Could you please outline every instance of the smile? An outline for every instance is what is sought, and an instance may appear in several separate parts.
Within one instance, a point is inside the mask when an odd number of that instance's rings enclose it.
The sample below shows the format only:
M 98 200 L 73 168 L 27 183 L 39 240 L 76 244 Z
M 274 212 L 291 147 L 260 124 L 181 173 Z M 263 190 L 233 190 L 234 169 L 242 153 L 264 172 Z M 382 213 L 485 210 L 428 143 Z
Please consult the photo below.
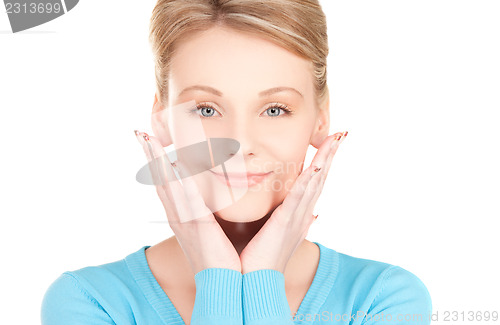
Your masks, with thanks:
M 230 187 L 249 187 L 254 186 L 264 181 L 272 172 L 264 173 L 227 173 L 225 177 L 224 174 L 214 172 L 210 170 L 211 173 L 216 176 L 217 180 L 223 184 Z

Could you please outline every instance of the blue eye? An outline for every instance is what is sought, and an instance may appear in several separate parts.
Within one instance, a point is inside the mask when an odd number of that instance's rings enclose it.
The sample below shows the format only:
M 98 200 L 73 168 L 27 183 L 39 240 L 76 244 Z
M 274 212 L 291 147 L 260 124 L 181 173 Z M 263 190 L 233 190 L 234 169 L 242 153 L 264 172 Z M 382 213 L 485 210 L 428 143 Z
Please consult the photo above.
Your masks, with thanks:
M 291 115 L 292 113 L 292 111 L 285 105 L 280 104 L 278 103 L 274 103 L 273 105 L 266 109 L 266 112 L 269 112 L 268 116 L 275 117 L 282 115 Z M 281 110 L 285 112 L 284 114 L 279 114 L 280 109 Z
M 268 115 L 273 116 L 279 116 L 280 113 L 280 109 L 276 107 L 271 107 L 266 110 L 267 113 L 268 111 Z
M 205 106 L 206 107 L 202 107 L 201 110 L 200 109 L 202 115 L 206 117 L 210 117 L 214 115 L 215 110 L 213 108 Z
M 268 115 L 271 116 L 279 116 L 280 114 L 280 108 L 276 107 L 271 107 L 267 109 L 266 112 L 268 112 Z
M 206 118 L 213 117 L 216 111 L 214 107 L 207 103 L 199 103 L 192 111 L 192 113 L 197 114 L 199 117 L 200 115 L 198 112 L 202 112 L 201 113 L 201 116 Z
M 191 113 L 207 118 L 214 117 L 217 111 L 211 104 L 207 103 L 199 103 L 191 112 Z M 291 115 L 292 111 L 285 105 L 279 103 L 275 103 L 268 107 L 265 111 L 269 117 L 278 117 L 284 115 Z M 285 114 L 279 114 L 281 109 Z

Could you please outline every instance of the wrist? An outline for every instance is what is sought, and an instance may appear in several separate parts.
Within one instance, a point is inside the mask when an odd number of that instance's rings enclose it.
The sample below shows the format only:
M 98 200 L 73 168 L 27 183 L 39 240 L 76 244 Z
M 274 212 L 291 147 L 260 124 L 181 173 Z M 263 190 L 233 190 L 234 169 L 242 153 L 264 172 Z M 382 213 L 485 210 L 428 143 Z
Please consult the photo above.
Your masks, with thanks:
M 246 312 L 243 313 L 244 321 L 245 324 L 263 324 L 263 320 L 269 320 L 273 319 L 277 322 L 284 319 L 288 319 L 291 314 L 290 308 L 287 300 L 285 286 L 285 279 L 283 273 L 270 269 L 261 269 L 244 274 L 242 278 L 243 308 Z

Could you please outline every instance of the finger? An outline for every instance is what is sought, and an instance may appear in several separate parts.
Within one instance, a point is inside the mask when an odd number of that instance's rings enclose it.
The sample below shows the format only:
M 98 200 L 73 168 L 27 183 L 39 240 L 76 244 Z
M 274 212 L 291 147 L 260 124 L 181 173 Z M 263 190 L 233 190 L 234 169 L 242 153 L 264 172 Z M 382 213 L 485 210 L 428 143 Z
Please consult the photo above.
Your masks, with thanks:
M 164 162 L 165 158 L 168 160 L 162 146 L 157 144 L 156 138 L 150 136 L 146 133 L 135 130 L 136 136 L 143 148 L 148 160 L 148 165 L 152 175 L 154 185 L 167 185 L 169 180 L 173 181 L 177 179 L 176 178 L 171 167 L 167 169 L 162 162 Z
M 180 169 L 181 165 L 179 161 L 171 163 L 166 154 L 162 156 L 163 160 L 161 165 L 171 173 L 175 173 L 173 169 L 175 167 L 183 179 L 182 184 L 175 174 L 174 176 L 174 180 L 168 182 L 168 186 L 163 186 L 161 188 L 170 189 L 170 194 L 171 200 L 176 208 L 177 212 L 175 219 L 179 226 L 187 221 L 195 219 L 196 216 L 193 215 L 192 200 L 187 196 L 186 189 L 187 184 L 190 184 L 190 180 L 185 170 Z M 151 140 L 155 148 L 160 148 L 163 150 L 161 143 L 157 138 L 151 136 Z
M 154 184 L 162 186 L 169 185 L 169 187 L 176 187 L 180 190 L 181 184 L 177 178 L 173 169 L 172 165 L 159 140 L 157 137 L 151 136 L 144 132 L 143 134 L 144 146 L 146 152 L 148 152 L 148 158 L 150 162 L 150 166 L 156 174 L 153 176 Z
M 321 168 L 325 164 L 328 157 L 329 149 L 331 145 L 335 140 L 337 135 L 335 134 L 325 138 L 325 139 L 320 147 L 316 153 L 311 163 L 310 167 L 303 171 L 298 177 L 294 185 L 297 184 L 296 187 L 302 187 L 304 191 L 307 186 L 307 184 L 310 180 L 312 175 L 310 172 L 316 168 Z M 301 194 L 297 190 L 301 190 L 298 188 L 296 188 L 292 196 Z
M 325 164 L 325 169 L 323 172 L 322 177 L 322 181 L 325 182 L 330 168 L 331 167 L 331 163 L 333 158 L 336 153 L 339 146 L 347 134 L 347 130 L 346 132 L 340 133 L 336 138 L 331 149 L 330 150 L 327 160 Z
M 174 180 L 168 183 L 172 187 L 171 196 L 176 204 L 176 206 L 179 206 L 178 213 L 178 222 L 183 223 L 186 221 L 197 219 L 198 221 L 215 222 L 213 215 L 209 208 L 206 205 L 195 181 L 186 165 L 181 160 L 177 160 L 172 164 L 165 153 L 163 147 L 158 138 L 150 136 L 150 141 L 153 147 L 155 153 L 155 157 L 160 158 L 164 161 L 159 164 L 168 171 L 165 172 L 173 175 Z M 178 170 L 182 180 L 182 185 L 174 174 L 173 165 Z
M 323 142 L 318 150 L 315 155 L 311 163 L 311 165 L 313 165 L 317 166 L 321 168 L 325 165 L 329 155 L 331 146 L 336 140 L 340 134 L 341 133 L 337 133 L 327 137 Z
M 308 223 L 312 217 L 312 213 L 308 213 L 311 206 L 314 208 L 316 202 L 322 190 L 327 172 L 334 152 L 335 152 L 342 137 L 342 133 L 337 133 L 324 140 L 324 141 L 313 160 L 313 165 L 318 165 L 322 164 L 320 175 L 311 178 L 310 183 L 307 187 L 301 200 L 296 209 L 297 218 L 299 218 L 305 222 Z
M 182 161 L 178 160 L 174 163 L 182 176 L 183 183 L 183 187 L 187 202 L 189 202 L 189 206 L 191 210 L 191 219 L 197 219 L 198 221 L 215 222 L 212 211 L 207 207 L 200 192 L 197 184 L 195 180 L 191 176 L 189 171 L 186 165 Z
M 321 166 L 325 164 L 328 157 L 329 149 L 331 145 L 337 137 L 337 133 L 326 138 L 316 153 L 311 165 L 299 175 L 292 188 L 285 198 L 280 209 L 283 213 L 279 214 L 283 222 L 288 222 L 295 217 L 297 210 L 303 199 L 304 195 L 308 188 L 311 189 L 308 185 L 312 178 L 318 168 L 321 169 Z
M 316 173 L 320 171 L 319 167 L 311 165 L 302 172 L 297 178 L 290 191 L 289 191 L 280 207 L 280 213 L 275 217 L 285 224 L 289 223 L 293 218 L 298 207 L 303 197 L 306 190 L 311 179 Z
M 309 186 L 309 184 L 313 178 L 314 174 L 321 170 L 321 166 L 325 165 L 328 158 L 329 150 L 334 141 L 339 137 L 340 133 L 329 136 L 325 139 L 320 147 L 313 160 L 313 161 L 309 167 L 299 175 L 292 188 L 285 198 L 280 208 L 280 212 L 277 217 L 284 223 L 289 223 L 297 215 L 301 215 L 296 213 L 300 205 L 303 211 L 305 208 L 305 203 L 301 204 L 307 191 L 307 198 L 309 198 L 313 195 L 317 186 L 317 182 L 320 180 L 315 180 L 315 184 Z
M 171 164 L 161 144 L 156 137 L 150 136 L 143 132 L 139 132 L 139 139 L 142 139 L 143 147 L 149 160 L 150 168 L 158 194 L 162 198 L 162 202 L 166 210 L 169 224 L 179 224 L 180 222 L 179 216 L 186 216 L 190 214 L 190 210 L 185 197 L 182 185 L 176 177 Z
M 322 179 L 321 175 L 323 174 L 323 167 L 320 171 L 312 176 L 302 197 L 299 203 L 296 208 L 295 213 L 297 218 L 304 224 L 310 223 L 309 222 L 310 213 L 308 211 L 311 205 L 314 206 L 318 196 L 317 193 L 321 191 L 322 183 Z
M 324 184 L 330 168 L 332 160 L 339 146 L 346 137 L 348 132 L 346 131 L 341 134 L 341 136 L 336 138 L 337 139 L 333 144 L 333 146 L 328 158 L 327 162 L 324 168 L 321 172 L 322 173 L 321 178 L 315 192 L 314 196 L 310 200 L 308 205 L 307 203 L 307 207 L 304 212 L 304 215 L 308 216 L 311 215 L 311 224 L 314 220 L 314 216 L 312 213 L 314 210 L 315 205 L 324 187 Z
M 331 148 L 334 147 L 340 138 L 341 133 L 337 133 L 330 136 L 325 139 L 319 149 L 312 161 L 311 166 L 318 166 L 322 169 L 319 172 L 319 176 L 309 178 L 309 182 L 304 190 L 300 199 L 295 208 L 296 214 L 300 217 L 298 218 L 303 218 L 303 214 L 317 190 L 322 180 L 323 180 L 324 170 L 331 152 Z

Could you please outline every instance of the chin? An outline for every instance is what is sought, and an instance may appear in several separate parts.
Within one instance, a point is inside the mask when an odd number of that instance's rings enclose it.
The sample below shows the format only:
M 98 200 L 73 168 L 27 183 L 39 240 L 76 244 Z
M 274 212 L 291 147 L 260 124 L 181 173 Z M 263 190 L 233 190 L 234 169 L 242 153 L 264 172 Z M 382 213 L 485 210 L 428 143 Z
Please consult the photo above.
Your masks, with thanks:
M 198 185 L 206 205 L 211 211 L 215 211 L 213 214 L 219 219 L 230 222 L 247 223 L 257 221 L 265 217 L 271 211 L 279 205 L 283 200 L 286 194 L 283 190 L 279 192 L 268 189 L 272 187 L 268 183 L 245 189 L 232 189 L 235 194 L 233 198 L 225 185 L 223 186 L 217 182 L 213 182 L 210 178 L 204 178 L 200 176 L 197 180 Z M 220 193 L 215 196 L 214 193 Z
M 231 206 L 221 210 L 214 213 L 215 216 L 225 221 L 242 223 L 251 222 L 257 221 L 266 216 L 270 209 L 266 209 L 263 205 L 261 208 L 249 207 L 242 208 L 241 205 L 235 204 Z

